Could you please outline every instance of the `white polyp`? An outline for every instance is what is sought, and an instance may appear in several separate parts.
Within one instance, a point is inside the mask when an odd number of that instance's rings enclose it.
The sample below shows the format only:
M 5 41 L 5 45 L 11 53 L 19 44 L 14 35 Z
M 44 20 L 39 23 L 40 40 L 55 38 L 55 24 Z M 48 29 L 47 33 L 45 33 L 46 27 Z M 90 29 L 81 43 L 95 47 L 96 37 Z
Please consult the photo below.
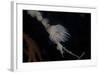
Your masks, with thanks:
M 38 21 L 42 21 L 43 19 L 42 14 L 39 12 L 37 12 L 36 15 L 36 17 Z
M 57 24 L 59 25 L 51 25 L 47 30 L 50 35 L 49 38 L 54 42 L 64 42 L 69 39 L 67 38 L 69 37 L 67 32 L 65 28 L 61 25 Z
M 48 21 L 49 23 L 49 20 L 45 18 L 42 20 L 42 22 L 43 26 L 47 29 L 49 26 Z
M 36 16 L 37 11 L 31 10 L 26 11 L 29 12 L 27 13 L 33 17 L 37 17 Z
M 38 21 L 42 21 L 43 18 L 41 13 L 37 11 L 32 10 L 28 10 L 28 14 L 32 16 L 32 17 L 36 17 Z

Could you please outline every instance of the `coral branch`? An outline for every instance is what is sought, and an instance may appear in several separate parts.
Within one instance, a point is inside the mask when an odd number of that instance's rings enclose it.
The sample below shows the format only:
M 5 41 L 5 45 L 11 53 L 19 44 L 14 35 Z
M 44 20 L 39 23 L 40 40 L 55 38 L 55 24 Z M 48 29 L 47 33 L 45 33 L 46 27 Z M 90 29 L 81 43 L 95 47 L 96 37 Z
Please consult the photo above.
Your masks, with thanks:
M 79 56 L 65 48 L 64 46 L 63 49 L 63 50 L 72 55 L 78 58 L 79 59 L 81 59 L 85 54 L 85 52 L 84 52 Z

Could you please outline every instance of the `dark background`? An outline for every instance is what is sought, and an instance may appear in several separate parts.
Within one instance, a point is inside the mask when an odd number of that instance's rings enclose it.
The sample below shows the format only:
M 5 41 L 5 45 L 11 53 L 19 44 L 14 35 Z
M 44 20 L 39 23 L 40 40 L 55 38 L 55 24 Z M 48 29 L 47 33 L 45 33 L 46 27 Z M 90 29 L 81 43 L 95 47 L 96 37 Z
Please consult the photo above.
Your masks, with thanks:
M 55 25 L 60 24 L 64 26 L 68 31 L 71 36 L 68 41 L 64 42 L 65 43 L 62 43 L 65 47 L 74 53 L 78 55 L 81 55 L 82 52 L 85 52 L 85 54 L 82 58 L 82 60 L 85 59 L 83 60 L 87 59 L 91 59 L 91 14 L 89 13 L 80 13 L 64 12 L 58 12 L 44 11 L 40 11 L 43 15 L 43 17 L 49 19 L 49 23 L 52 25 Z M 77 60 L 77 58 L 65 52 L 64 55 L 64 59 L 60 53 L 60 51 L 56 49 L 56 44 L 54 44 L 51 40 L 50 42 L 49 35 L 42 24 L 40 23 L 42 22 L 37 21 L 37 19 L 36 18 L 32 18 L 28 13 L 27 15 L 27 10 L 23 10 L 23 32 L 27 33 L 32 39 L 36 41 L 41 48 L 41 50 L 40 48 L 42 54 L 41 54 L 43 58 L 43 61 L 52 61 L 69 60 Z M 27 59 L 24 53 L 23 54 L 23 62 L 27 62 Z M 23 43 L 23 47 L 27 46 L 26 45 L 24 40 Z

